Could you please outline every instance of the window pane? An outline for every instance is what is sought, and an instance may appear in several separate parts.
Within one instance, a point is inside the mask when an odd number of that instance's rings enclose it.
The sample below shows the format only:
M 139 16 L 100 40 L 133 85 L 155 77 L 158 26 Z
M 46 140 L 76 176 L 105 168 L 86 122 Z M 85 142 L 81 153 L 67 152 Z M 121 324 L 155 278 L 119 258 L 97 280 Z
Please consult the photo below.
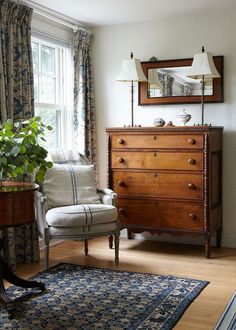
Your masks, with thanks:
M 32 42 L 32 51 L 33 63 L 33 67 L 34 73 L 38 73 L 39 71 L 39 44 L 35 42 Z
M 40 102 L 43 103 L 50 103 L 55 104 L 56 102 L 56 93 L 55 78 L 48 77 L 46 76 L 42 76 L 41 85 L 41 95 Z
M 42 44 L 41 51 L 41 57 L 42 73 L 45 74 L 51 75 L 55 75 L 55 49 L 51 47 L 43 45 Z
M 36 116 L 40 116 L 42 121 L 45 125 L 49 125 L 53 128 L 50 131 L 46 129 L 45 132 L 45 140 L 47 141 L 40 141 L 40 144 L 47 149 L 52 148 L 59 148 L 60 146 L 60 138 L 59 138 L 61 133 L 60 130 L 60 111 L 53 109 L 44 108 L 40 108 L 36 107 L 35 110 L 35 114 Z
M 32 49 L 34 61 L 34 88 L 35 110 L 35 115 L 41 117 L 44 124 L 53 127 L 52 131 L 46 130 L 46 142 L 42 142 L 45 148 L 58 148 L 70 146 L 71 132 L 66 132 L 70 124 L 72 125 L 71 121 L 66 122 L 64 116 L 71 113 L 68 109 L 72 102 L 71 100 L 73 95 L 73 91 L 71 78 L 69 74 L 71 69 L 73 66 L 70 58 L 71 54 L 70 50 L 65 44 L 65 47 L 53 42 L 52 37 L 47 41 L 46 39 L 42 39 L 38 36 L 33 36 L 32 45 Z M 70 89 L 65 86 L 66 82 L 71 87 Z

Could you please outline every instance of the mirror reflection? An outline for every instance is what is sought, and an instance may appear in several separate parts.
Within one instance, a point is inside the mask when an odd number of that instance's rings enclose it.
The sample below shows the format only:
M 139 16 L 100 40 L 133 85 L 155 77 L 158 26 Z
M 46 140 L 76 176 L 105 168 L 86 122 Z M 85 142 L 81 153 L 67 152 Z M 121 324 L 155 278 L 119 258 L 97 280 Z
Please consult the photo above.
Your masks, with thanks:
M 188 58 L 184 59 L 161 60 L 143 62 L 141 63 L 143 71 L 148 80 L 147 82 L 139 82 L 139 105 L 182 104 L 201 103 L 201 84 L 200 80 L 196 80 L 187 77 L 190 68 L 193 60 L 192 58 Z M 224 74 L 223 69 L 223 56 L 213 56 L 213 58 L 216 68 L 220 75 L 220 78 L 212 79 L 206 82 L 204 93 L 205 103 L 224 102 L 223 83 Z
M 148 97 L 150 98 L 176 96 L 201 96 L 201 79 L 197 80 L 187 77 L 190 66 L 181 66 L 179 67 L 174 67 L 154 68 L 148 69 Z M 213 81 L 214 80 L 210 79 L 205 82 L 205 88 L 204 95 L 213 95 Z

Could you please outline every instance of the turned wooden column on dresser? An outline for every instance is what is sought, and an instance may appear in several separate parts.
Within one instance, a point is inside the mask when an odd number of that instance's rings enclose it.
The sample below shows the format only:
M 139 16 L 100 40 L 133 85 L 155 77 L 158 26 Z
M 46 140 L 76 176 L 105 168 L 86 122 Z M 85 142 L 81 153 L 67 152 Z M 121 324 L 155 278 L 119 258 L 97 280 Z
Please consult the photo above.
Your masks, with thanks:
M 132 232 L 168 233 L 178 235 L 204 236 L 206 258 L 210 258 L 210 240 L 212 234 L 216 234 L 216 246 L 221 247 L 222 215 L 222 127 L 202 126 L 187 126 L 185 127 L 148 127 L 110 128 L 106 129 L 108 140 L 108 178 L 109 188 L 113 189 L 118 195 L 116 203 L 123 228 L 127 228 L 129 239 Z

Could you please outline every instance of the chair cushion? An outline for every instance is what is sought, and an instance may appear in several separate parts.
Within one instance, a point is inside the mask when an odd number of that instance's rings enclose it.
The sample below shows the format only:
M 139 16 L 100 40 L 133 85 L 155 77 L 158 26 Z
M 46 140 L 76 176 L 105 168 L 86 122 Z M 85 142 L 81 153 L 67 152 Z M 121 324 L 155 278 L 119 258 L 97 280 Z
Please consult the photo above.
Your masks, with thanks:
M 86 236 L 90 237 L 97 236 L 103 236 L 116 233 L 119 232 L 119 225 L 115 222 L 111 223 L 105 224 L 100 224 L 92 226 L 72 227 L 49 227 L 50 229 L 50 236 L 53 238 L 57 238 L 54 236 L 57 236 L 61 238 L 67 238 L 65 237 L 71 238 L 71 237 L 75 238 L 77 236 L 81 236 L 81 238 Z
M 106 224 L 115 222 L 117 218 L 117 208 L 111 205 L 97 204 L 85 204 L 83 205 L 76 205 L 61 207 L 53 208 L 49 210 L 46 214 L 46 220 L 49 226 L 60 227 L 78 227 L 89 226 L 91 227 L 95 225 L 102 224 Z
M 82 204 L 95 204 L 100 203 L 99 196 L 97 193 L 96 189 L 94 171 L 94 165 L 84 165 L 58 164 L 54 164 L 53 167 L 48 170 L 45 176 L 45 180 L 43 184 L 43 189 L 45 194 L 47 198 L 47 205 L 49 209 L 55 207 L 71 205 Z

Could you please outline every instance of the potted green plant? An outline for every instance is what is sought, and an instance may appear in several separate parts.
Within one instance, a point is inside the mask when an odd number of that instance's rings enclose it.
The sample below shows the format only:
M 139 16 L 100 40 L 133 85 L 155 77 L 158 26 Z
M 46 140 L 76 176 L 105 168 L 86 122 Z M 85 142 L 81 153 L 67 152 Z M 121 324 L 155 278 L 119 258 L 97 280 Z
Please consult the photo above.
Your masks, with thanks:
M 4 124 L 0 125 L 0 184 L 5 180 L 34 181 L 41 184 L 44 180 L 45 174 L 48 168 L 52 167 L 53 163 L 46 160 L 48 151 L 39 144 L 40 139 L 45 141 L 44 134 L 46 129 L 50 129 L 52 128 L 43 124 L 40 117 L 34 117 L 27 120 L 13 123 L 12 120 L 7 120 Z

